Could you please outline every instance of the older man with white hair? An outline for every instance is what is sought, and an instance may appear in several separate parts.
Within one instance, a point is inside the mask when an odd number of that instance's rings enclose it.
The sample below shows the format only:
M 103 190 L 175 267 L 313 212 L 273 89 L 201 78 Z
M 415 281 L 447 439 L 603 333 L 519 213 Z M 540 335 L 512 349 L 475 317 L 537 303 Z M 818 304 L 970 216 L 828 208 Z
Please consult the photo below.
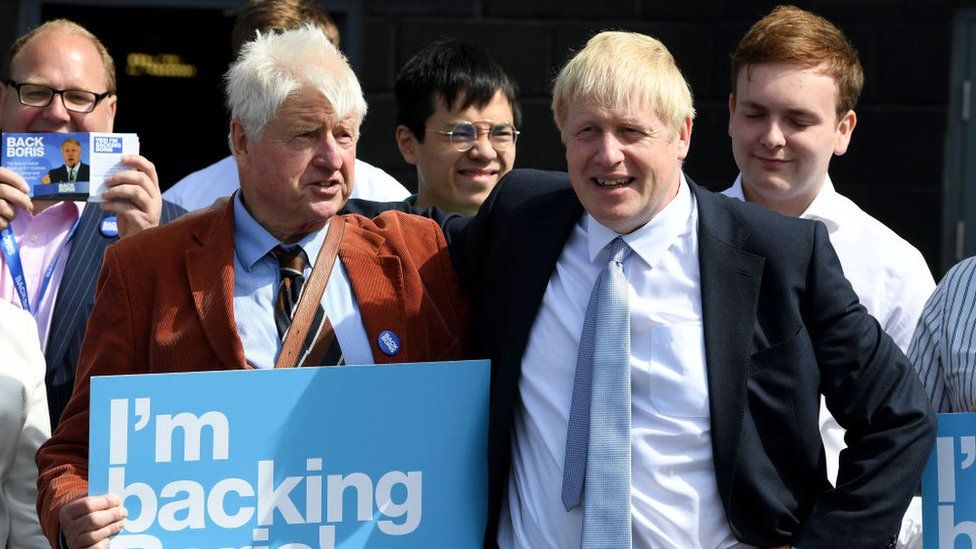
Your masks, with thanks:
M 352 363 L 361 364 L 458 359 L 465 349 L 466 308 L 439 228 L 430 220 L 391 211 L 371 221 L 359 216 L 337 216 L 353 188 L 356 145 L 366 106 L 359 83 L 347 62 L 319 29 L 310 27 L 261 36 L 247 45 L 227 76 L 228 102 L 231 111 L 230 142 L 240 173 L 241 189 L 227 204 L 162 228 L 145 232 L 108 248 L 99 283 L 99 292 L 82 352 L 76 390 L 52 439 L 38 452 L 40 518 L 48 539 L 73 547 L 96 546 L 122 529 L 125 510 L 117 494 L 88 496 L 87 470 L 89 377 L 96 375 Z M 329 281 L 319 298 L 314 289 Z M 295 311 L 312 311 L 307 317 L 293 315 Z M 319 338 L 299 336 L 304 329 Z

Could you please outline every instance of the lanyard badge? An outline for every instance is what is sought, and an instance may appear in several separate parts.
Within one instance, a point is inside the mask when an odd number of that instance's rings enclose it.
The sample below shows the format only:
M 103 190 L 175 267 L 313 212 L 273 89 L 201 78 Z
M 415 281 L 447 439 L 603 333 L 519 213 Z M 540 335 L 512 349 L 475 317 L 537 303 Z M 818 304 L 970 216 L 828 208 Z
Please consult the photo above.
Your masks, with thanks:
M 0 247 L 23 309 L 29 311 L 32 315 L 36 316 L 62 253 L 64 249 L 73 237 L 80 221 L 80 217 L 75 222 L 65 239 L 54 256 L 50 264 L 46 270 L 39 289 L 35 306 L 31 307 L 30 301 L 26 285 L 26 279 L 19 251 L 19 246 L 14 236 L 12 227 L 8 225 L 0 234 Z

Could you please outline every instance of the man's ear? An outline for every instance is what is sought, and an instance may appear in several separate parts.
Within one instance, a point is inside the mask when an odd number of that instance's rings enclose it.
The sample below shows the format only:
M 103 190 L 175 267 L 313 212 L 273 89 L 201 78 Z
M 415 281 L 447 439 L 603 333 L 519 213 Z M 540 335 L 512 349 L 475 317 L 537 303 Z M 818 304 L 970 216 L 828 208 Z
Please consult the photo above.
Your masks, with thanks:
M 117 103 L 118 96 L 113 93 L 105 98 L 103 101 L 106 105 L 105 107 L 108 112 L 108 132 L 114 131 L 114 118 L 116 113 Z
M 8 86 L 6 85 L 0 85 L 0 129 L 4 128 L 3 127 L 3 112 L 6 110 L 5 105 L 5 101 L 7 100 Z
M 411 165 L 415 165 L 418 163 L 417 156 L 417 148 L 419 144 L 413 132 L 403 124 L 396 126 L 395 137 L 398 148 L 404 160 Z
M 855 111 L 849 110 L 841 119 L 835 132 L 834 154 L 838 156 L 845 154 L 848 148 L 857 120 Z
M 731 138 L 732 135 L 732 120 L 734 115 L 735 107 L 735 99 L 734 95 L 730 93 L 728 103 L 729 114 L 728 129 L 728 133 Z
M 234 156 L 240 159 L 246 158 L 247 154 L 248 135 L 242 123 L 237 119 L 232 119 L 230 123 L 229 143 Z
M 687 116 L 678 128 L 678 133 L 676 137 L 678 144 L 679 159 L 684 160 L 687 156 L 690 146 L 693 122 L 690 116 Z

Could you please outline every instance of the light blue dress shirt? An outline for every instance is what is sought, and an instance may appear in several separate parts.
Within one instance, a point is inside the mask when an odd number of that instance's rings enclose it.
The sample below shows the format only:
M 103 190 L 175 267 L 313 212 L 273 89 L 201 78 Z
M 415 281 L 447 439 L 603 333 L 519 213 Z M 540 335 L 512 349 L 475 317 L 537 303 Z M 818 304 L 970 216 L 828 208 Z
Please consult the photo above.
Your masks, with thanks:
M 233 304 L 235 321 L 247 361 L 254 368 L 273 368 L 281 346 L 274 319 L 274 310 L 280 278 L 277 261 L 268 253 L 281 243 L 254 219 L 241 200 L 240 193 L 234 195 L 234 291 Z M 326 314 L 331 320 L 347 364 L 374 364 L 361 313 L 342 262 L 338 260 L 334 265 L 322 302 Z M 328 226 L 308 235 L 295 244 L 304 250 L 309 260 L 304 273 L 308 277 L 324 241 Z

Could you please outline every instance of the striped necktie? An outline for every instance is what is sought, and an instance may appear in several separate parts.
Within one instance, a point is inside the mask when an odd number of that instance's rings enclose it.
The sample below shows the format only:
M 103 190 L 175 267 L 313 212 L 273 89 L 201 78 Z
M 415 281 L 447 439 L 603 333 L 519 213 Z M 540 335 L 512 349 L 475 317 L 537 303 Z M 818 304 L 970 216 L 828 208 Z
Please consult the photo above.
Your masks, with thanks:
M 280 282 L 275 309 L 275 322 L 279 336 L 283 341 L 291 323 L 295 308 L 298 303 L 305 281 L 304 270 L 307 263 L 303 249 L 299 246 L 288 248 L 278 245 L 271 252 L 279 265 Z

